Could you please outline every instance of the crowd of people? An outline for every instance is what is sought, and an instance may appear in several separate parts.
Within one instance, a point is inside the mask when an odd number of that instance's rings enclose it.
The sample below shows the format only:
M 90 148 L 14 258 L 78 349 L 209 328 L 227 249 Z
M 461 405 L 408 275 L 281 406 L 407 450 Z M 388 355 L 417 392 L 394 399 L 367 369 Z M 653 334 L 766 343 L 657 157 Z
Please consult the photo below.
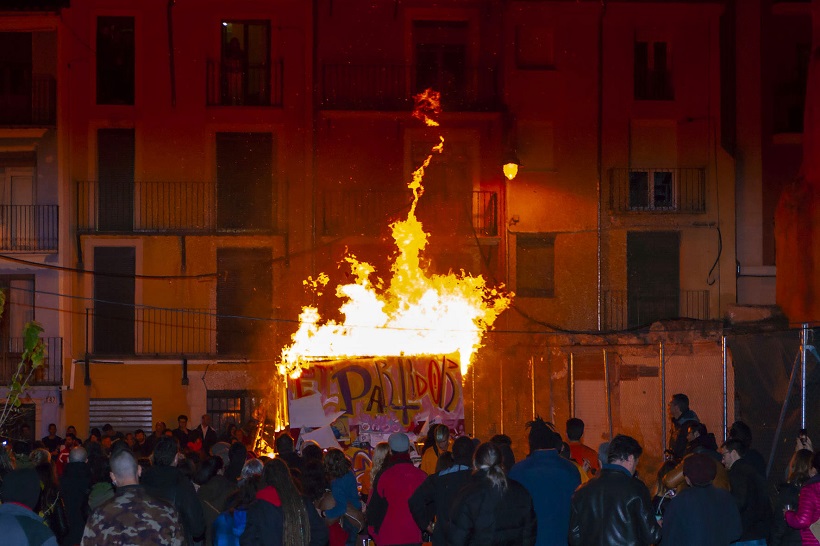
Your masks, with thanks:
M 139 430 L 124 434 L 107 425 L 80 443 L 72 426 L 61 439 L 53 424 L 39 443 L 11 442 L 0 453 L 0 543 L 18 545 L 278 545 L 355 546 L 371 541 L 378 546 L 431 545 L 767 545 L 819 544 L 813 528 L 820 518 L 820 453 L 814 454 L 808 437 L 800 435 L 783 484 L 773 492 L 767 488 L 765 458 L 753 448 L 750 428 L 738 420 L 720 447 L 691 408 L 687 396 L 676 393 L 668 405 L 672 426 L 666 460 L 656 475 L 637 474 L 643 449 L 636 439 L 621 433 L 595 449 L 583 444 L 584 424 L 579 418 L 567 420 L 564 437 L 554 425 L 537 417 L 527 425 L 528 455 L 517 462 L 510 437 L 498 434 L 485 443 L 465 436 L 453 439 L 447 425 L 431 425 L 420 450 L 420 465 L 414 464 L 414 447 L 406 433 L 397 432 L 373 448 L 372 463 L 358 479 L 345 452 L 306 441 L 296 451 L 293 438 L 284 432 L 275 441 L 276 457 L 256 457 L 238 426 L 219 436 L 205 414 L 197 428 L 188 430 L 186 416 L 180 415 L 177 429 L 169 430 L 160 422 L 149 436 Z

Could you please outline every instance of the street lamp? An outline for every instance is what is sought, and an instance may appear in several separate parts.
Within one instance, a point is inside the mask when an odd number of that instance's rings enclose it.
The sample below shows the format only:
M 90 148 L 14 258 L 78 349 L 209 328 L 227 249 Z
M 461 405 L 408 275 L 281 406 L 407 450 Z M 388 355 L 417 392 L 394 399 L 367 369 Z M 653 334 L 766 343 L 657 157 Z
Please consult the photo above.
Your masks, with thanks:
M 503 167 L 502 167 L 504 175 L 511 182 L 516 176 L 521 165 L 521 164 L 514 149 L 510 149 L 505 155 L 502 163 Z

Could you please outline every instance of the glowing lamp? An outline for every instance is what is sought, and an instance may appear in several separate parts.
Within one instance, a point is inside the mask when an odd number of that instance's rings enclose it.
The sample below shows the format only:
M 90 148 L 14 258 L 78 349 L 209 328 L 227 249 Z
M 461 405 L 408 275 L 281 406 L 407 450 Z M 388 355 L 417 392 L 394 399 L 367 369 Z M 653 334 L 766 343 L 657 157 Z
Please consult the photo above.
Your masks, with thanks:
M 514 179 L 517 175 L 519 168 L 521 164 L 514 150 L 510 150 L 505 156 L 502 169 L 505 177 L 510 181 Z

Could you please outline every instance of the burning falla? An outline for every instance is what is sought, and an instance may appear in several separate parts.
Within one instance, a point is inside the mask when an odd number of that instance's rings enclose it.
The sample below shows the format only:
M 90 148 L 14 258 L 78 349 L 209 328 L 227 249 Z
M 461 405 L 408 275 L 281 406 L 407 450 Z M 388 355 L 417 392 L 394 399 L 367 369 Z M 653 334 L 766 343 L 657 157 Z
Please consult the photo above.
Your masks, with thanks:
M 300 316 L 300 326 L 292 338 L 294 342 L 283 350 L 279 372 L 296 378 L 312 360 L 361 356 L 422 355 L 459 353 L 463 374 L 467 369 L 475 352 L 480 347 L 483 334 L 509 305 L 511 296 L 498 289 L 488 286 L 482 277 L 465 274 L 429 274 L 421 267 L 421 257 L 429 239 L 416 215 L 416 207 L 423 193 L 424 169 L 429 165 L 435 154 L 443 152 L 444 139 L 440 136 L 440 141 L 414 173 L 408 185 L 414 196 L 407 218 L 391 223 L 392 236 L 398 251 L 385 288 L 373 285 L 371 278 L 375 272 L 373 266 L 350 255 L 345 258 L 351 268 L 355 282 L 337 286 L 335 295 L 344 301 L 338 309 L 345 318 L 341 323 L 331 320 L 323 322 L 316 307 L 305 306 Z M 416 108 L 413 115 L 432 127 L 439 124 L 431 117 L 440 112 L 438 92 L 428 90 L 415 97 Z M 322 273 L 316 281 L 307 281 L 314 289 L 327 283 L 328 277 Z

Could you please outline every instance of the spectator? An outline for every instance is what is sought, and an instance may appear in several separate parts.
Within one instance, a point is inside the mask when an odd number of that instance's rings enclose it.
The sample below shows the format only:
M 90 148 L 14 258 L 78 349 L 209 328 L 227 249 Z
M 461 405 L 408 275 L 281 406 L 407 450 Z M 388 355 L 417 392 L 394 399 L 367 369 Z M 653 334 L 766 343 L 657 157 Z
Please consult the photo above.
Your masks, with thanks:
M 820 475 L 820 452 L 815 452 L 812 459 L 812 467 L 809 472 L 810 478 L 804 484 L 800 491 L 797 510 L 790 510 L 785 512 L 784 517 L 787 524 L 795 529 L 799 529 L 803 544 L 819 544 L 811 529 L 812 524 L 820 520 Z
M 180 414 L 178 417 L 178 427 L 173 430 L 173 436 L 176 438 L 179 445 L 185 447 L 191 439 L 190 437 L 191 431 L 187 428 L 188 418 L 186 414 Z
M 515 465 L 510 472 L 509 476 L 523 485 L 531 495 L 538 520 L 537 539 L 536 544 L 540 546 L 551 545 L 564 545 L 566 541 L 566 531 L 569 527 L 570 511 L 570 498 L 581 482 L 580 473 L 573 463 L 561 457 L 558 451 L 562 443 L 562 439 L 552 426 L 539 417 L 528 423 L 529 431 L 528 438 L 530 453 L 528 457 Z
M 454 465 L 448 469 L 427 477 L 409 499 L 409 506 L 413 517 L 420 529 L 432 534 L 432 542 L 434 546 L 445 545 L 446 529 L 453 504 L 457 493 L 469 480 L 472 474 L 473 441 L 469 438 L 462 436 L 455 440 L 452 450 Z M 500 445 L 495 444 L 501 452 L 503 462 L 503 451 Z
M 672 499 L 664 514 L 662 529 L 662 545 L 667 546 L 683 546 L 698 545 L 727 546 L 741 536 L 742 530 L 740 515 L 732 497 L 728 491 L 714 487 L 712 483 L 717 474 L 714 460 L 706 454 L 694 453 L 687 456 L 683 462 L 683 473 L 688 487 Z
M 503 460 L 501 451 L 496 444 L 489 442 L 480 445 L 475 454 L 474 463 L 475 472 L 467 483 L 457 494 L 453 502 L 453 509 L 450 521 L 445 530 L 446 544 L 455 546 L 505 544 L 528 545 L 536 544 L 537 530 L 536 519 L 531 496 L 523 486 L 514 480 L 507 478 L 503 470 Z
M 235 440 L 235 433 L 237 429 L 237 425 L 231 421 L 226 427 L 220 439 L 220 441 L 230 444 Z
M 731 426 L 728 433 L 729 439 L 733 439 L 737 440 L 742 444 L 745 451 L 743 457 L 746 463 L 750 465 L 765 480 L 766 478 L 766 462 L 764 456 L 758 451 L 751 447 L 752 441 L 752 432 L 750 427 L 745 423 L 741 421 L 736 421 Z
M 433 435 L 433 443 L 429 446 L 425 446 L 422 453 L 422 458 L 420 467 L 426 474 L 430 475 L 435 474 L 436 464 L 440 455 L 449 450 L 450 436 L 450 430 L 445 424 L 433 425 L 432 437 Z
M 240 546 L 240 538 L 245 530 L 247 522 L 247 509 L 256 498 L 256 494 L 261 488 L 261 480 L 259 476 L 251 476 L 240 485 L 235 493 L 227 499 L 225 511 L 214 520 L 212 531 L 214 544 L 220 546 Z
M 722 462 L 722 456 L 718 453 L 715 439 L 713 434 L 707 432 L 706 425 L 692 421 L 686 424 L 688 445 L 686 450 L 687 454 L 684 458 L 682 463 L 668 472 L 663 478 L 663 484 L 668 489 L 675 489 L 679 492 L 688 486 L 684 478 L 683 467 L 683 462 L 693 454 L 702 454 L 708 456 L 716 467 L 716 476 L 713 480 L 714 487 L 728 491 L 730 487 L 728 473 Z
M 40 494 L 40 482 L 37 472 L 33 469 L 12 470 L 5 475 L 0 490 L 0 534 L 4 544 L 15 545 L 46 546 L 57 546 L 57 541 L 53 533 L 34 510 Z
M 155 429 L 151 433 L 146 439 L 146 453 L 150 455 L 153 450 L 154 445 L 157 443 L 160 438 L 164 437 L 166 429 L 166 424 L 160 420 L 155 423 Z
M 512 445 L 512 440 L 507 434 L 497 434 L 489 440 L 499 446 L 502 452 L 504 469 L 508 474 L 516 462 L 514 453 L 511 447 Z
M 669 414 L 672 421 L 672 426 L 670 432 L 669 448 L 674 454 L 676 459 L 675 465 L 684 457 L 687 445 L 687 430 L 685 425 L 690 422 L 699 422 L 698 417 L 694 411 L 689 408 L 689 399 L 687 395 L 680 393 L 673 395 L 668 405 Z
M 78 436 L 76 430 L 76 428 L 72 425 L 70 425 L 66 427 L 66 431 L 65 435 L 72 434 L 76 437 Z
M 50 453 L 54 459 L 56 459 L 63 441 L 63 438 L 57 436 L 57 429 L 56 424 L 52 423 L 48 425 L 48 435 L 42 438 L 41 440 L 45 447 Z
M 785 511 L 798 509 L 800 492 L 803 485 L 813 476 L 812 461 L 813 454 L 810 450 L 802 449 L 794 453 L 789 463 L 786 482 L 777 487 L 777 494 L 774 505 L 774 520 L 769 542 L 769 546 L 800 546 L 802 542 L 800 531 L 791 527 L 785 521 Z
M 117 432 L 114 429 L 112 425 L 106 422 L 102 428 L 102 436 L 101 441 L 106 437 L 110 438 L 112 444 L 114 440 L 117 436 Z
M 264 546 L 281 546 L 324 545 L 327 541 L 327 528 L 317 516 L 316 511 L 306 498 L 302 497 L 292 481 L 290 470 L 284 461 L 274 458 L 266 462 L 262 475 L 262 482 L 264 486 L 256 495 L 256 500 L 248 507 L 247 524 L 239 542 L 243 545 Z
M 88 511 L 86 509 L 92 481 L 92 474 L 86 450 L 82 447 L 74 447 L 71 452 L 60 483 L 60 490 L 64 501 L 68 524 L 68 532 L 63 541 L 67 545 L 75 545 L 80 543 L 85 525 Z
M 185 540 L 185 533 L 180 521 L 180 517 L 175 508 L 166 502 L 152 498 L 139 483 L 141 470 L 132 454 L 126 449 L 115 454 L 111 461 L 111 477 L 117 488 L 115 496 L 94 511 L 87 522 L 82 539 L 83 546 L 118 544 L 146 544 L 182 546 Z
M 137 429 L 134 433 L 134 445 L 132 446 L 132 450 L 134 454 L 137 458 L 146 457 L 150 456 L 150 451 L 146 436 L 142 429 Z
M 389 444 L 386 442 L 379 442 L 374 449 L 372 461 L 370 466 L 361 477 L 361 493 L 364 499 L 368 501 L 376 478 L 383 468 L 386 461 L 390 454 Z
M 191 481 L 186 477 L 174 466 L 178 456 L 178 446 L 175 438 L 163 438 L 156 444 L 153 454 L 153 466 L 142 473 L 140 481 L 148 493 L 173 505 L 180 515 L 186 543 L 190 544 L 204 537 L 205 529 L 205 522 L 201 504 Z
M 230 480 L 237 481 L 240 477 L 242 470 L 247 459 L 247 450 L 241 443 L 234 443 L 229 447 L 228 456 L 229 462 L 227 467 L 224 472 L 225 477 Z
M 600 469 L 600 465 L 597 452 L 580 441 L 584 433 L 585 425 L 584 421 L 574 417 L 566 421 L 566 432 L 569 446 L 571 458 L 589 474 L 593 475 Z
M 197 495 L 202 505 L 206 530 L 205 541 L 208 545 L 213 544 L 213 524 L 216 518 L 226 509 L 228 499 L 237 489 L 237 482 L 228 480 L 222 473 L 223 463 L 222 459 L 218 457 L 211 457 L 204 460 L 194 476 L 194 483 L 199 486 Z
M 201 417 L 201 423 L 192 431 L 191 440 L 198 438 L 202 440 L 202 453 L 206 454 L 210 454 L 210 449 L 218 440 L 216 430 L 211 427 L 211 417 L 207 414 L 203 414 Z
M 658 543 L 661 537 L 661 529 L 655 518 L 648 489 L 641 481 L 633 477 L 643 450 L 635 439 L 624 435 L 617 435 L 609 444 L 607 453 L 608 463 L 603 465 L 600 471 L 577 491 L 572 497 L 569 542 L 573 546 L 643 546 Z
M 61 446 L 56 458 L 56 465 L 58 477 L 62 476 L 64 471 L 64 467 L 68 464 L 71 450 L 78 446 L 79 443 L 73 434 L 69 433 L 64 440 L 63 445 Z
M 20 427 L 17 441 L 13 441 L 13 452 L 20 455 L 29 455 L 34 448 L 32 437 L 31 428 L 27 423 L 23 423 Z
M 408 500 L 425 479 L 426 474 L 412 464 L 409 453 L 410 443 L 406 433 L 392 433 L 387 440 L 391 451 L 390 466 L 382 472 L 374 485 L 374 490 L 368 505 L 367 521 L 375 533 L 373 537 L 379 546 L 414 544 L 421 543 L 421 532 L 413 519 L 408 506 Z
M 302 443 L 301 452 L 303 462 L 307 462 L 309 460 L 316 460 L 320 461 L 323 459 L 324 453 L 317 443 L 311 440 L 309 440 Z
M 740 540 L 734 544 L 753 546 L 765 546 L 771 520 L 771 507 L 767 492 L 767 486 L 762 476 L 757 472 L 753 466 L 743 459 L 745 452 L 744 444 L 737 440 L 729 439 L 722 448 L 722 457 L 724 466 L 728 469 L 731 492 L 740 511 L 743 530 Z
M 323 460 L 324 471 L 330 483 L 330 487 L 334 503 L 333 507 L 321 513 L 322 518 L 331 521 L 340 519 L 342 527 L 348 536 L 346 542 L 347 546 L 353 546 L 360 528 L 355 527 L 347 518 L 343 517 L 348 509 L 348 504 L 361 511 L 361 502 L 359 497 L 356 477 L 351 470 L 350 462 L 341 450 L 333 448 L 328 450 Z
M 88 506 L 92 511 L 100 506 L 108 500 L 114 497 L 114 490 L 110 475 L 111 471 L 108 457 L 104 456 L 102 449 L 99 443 L 89 443 L 87 447 L 85 448 L 88 454 L 88 461 L 92 474 L 92 486 L 88 498 Z
M 295 452 L 293 439 L 286 431 L 276 438 L 275 443 L 275 448 L 279 458 L 282 458 L 288 465 L 291 470 L 300 470 L 302 467 L 302 458 Z

